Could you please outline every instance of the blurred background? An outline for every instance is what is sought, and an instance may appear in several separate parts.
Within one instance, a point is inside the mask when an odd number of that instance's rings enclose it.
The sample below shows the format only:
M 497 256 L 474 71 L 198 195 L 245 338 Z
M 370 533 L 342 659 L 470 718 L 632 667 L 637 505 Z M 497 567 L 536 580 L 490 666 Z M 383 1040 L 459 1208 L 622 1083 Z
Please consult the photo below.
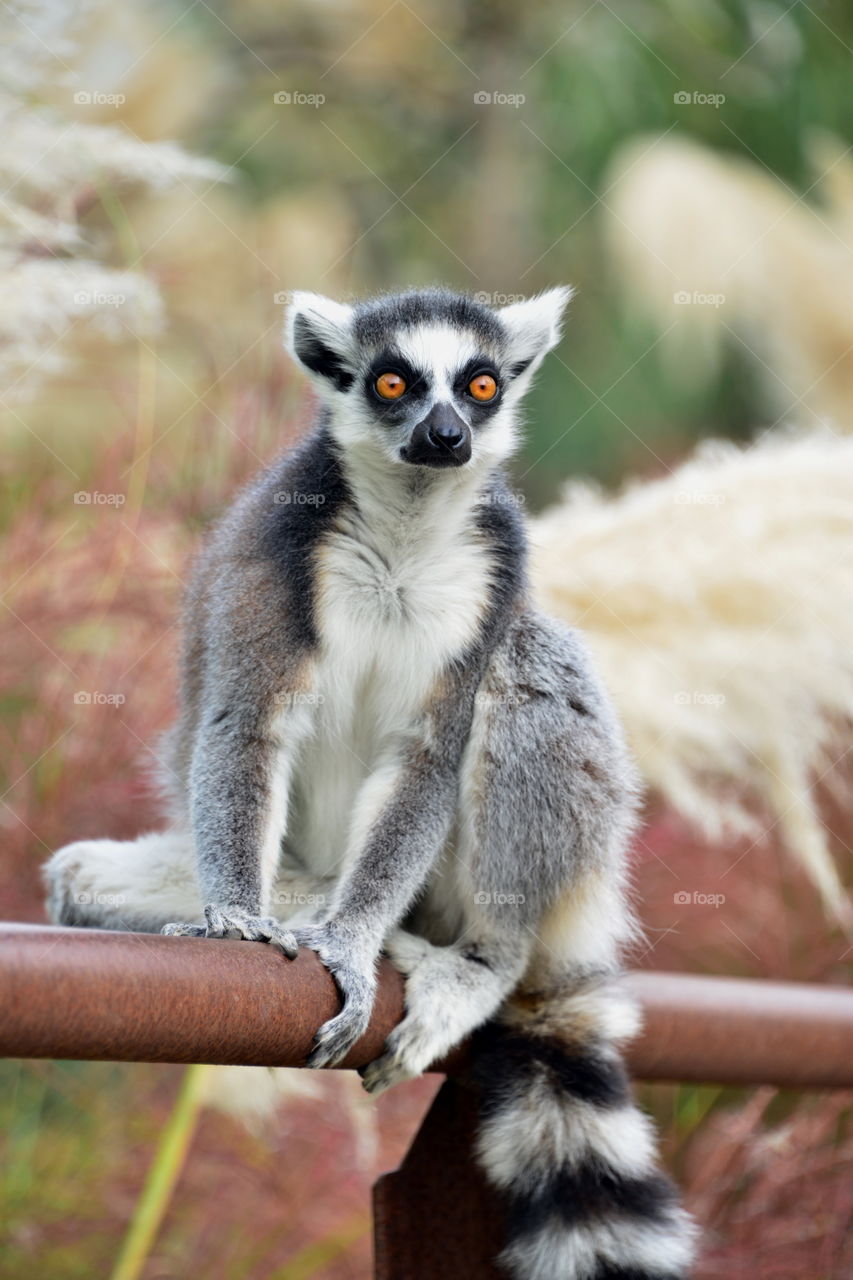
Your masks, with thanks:
M 5 919 L 43 920 L 39 866 L 56 846 L 83 836 L 129 837 L 157 823 L 157 799 L 146 772 L 173 709 L 177 603 L 197 536 L 246 476 L 300 434 L 312 415 L 304 383 L 281 353 L 281 306 L 295 286 L 341 297 L 440 281 L 499 304 L 563 281 L 577 286 L 565 338 L 529 396 L 527 438 L 514 475 L 537 522 L 538 585 L 554 608 L 589 628 L 649 782 L 648 825 L 636 849 L 635 876 L 647 943 L 632 959 L 636 966 L 810 981 L 845 982 L 853 950 L 842 884 L 849 871 L 849 718 L 853 702 L 850 570 L 853 401 L 853 11 L 840 0 L 627 0 L 370 2 L 210 0 L 68 4 L 63 0 L 9 0 L 0 14 L 0 271 L 0 463 L 3 596 L 0 911 Z M 398 1160 L 436 1085 L 422 1080 L 368 1105 L 351 1080 L 282 1074 L 274 1123 L 246 1111 L 262 1085 L 211 1073 L 189 1157 L 142 1275 L 240 1280 L 341 1279 L 369 1274 L 369 1184 Z M 853 1275 L 850 1097 L 684 1087 L 641 1090 L 663 1130 L 667 1156 L 707 1234 L 697 1277 L 833 1278 Z M 180 1068 L 10 1061 L 2 1065 L 2 1277 L 108 1277 L 181 1081 Z M 659 688 L 630 637 L 641 633 L 645 654 L 669 643 L 704 673 Z M 679 470 L 706 437 L 746 444 L 769 432 L 770 453 L 710 452 Z M 745 574 L 759 540 L 765 551 L 761 589 Z M 725 655 L 702 648 L 709 631 L 728 640 Z

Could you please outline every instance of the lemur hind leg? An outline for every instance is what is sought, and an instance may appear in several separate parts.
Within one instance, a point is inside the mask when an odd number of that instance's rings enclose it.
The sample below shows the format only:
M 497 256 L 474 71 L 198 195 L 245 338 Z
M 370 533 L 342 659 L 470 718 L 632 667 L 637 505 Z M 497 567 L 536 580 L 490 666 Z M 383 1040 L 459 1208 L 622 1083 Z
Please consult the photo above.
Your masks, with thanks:
M 210 936 L 211 922 L 206 922 L 196 871 L 195 845 L 191 835 L 181 829 L 143 835 L 131 842 L 100 839 L 78 841 L 61 848 L 50 858 L 43 871 L 47 892 L 48 917 L 56 924 L 157 933 L 177 917 L 190 921 L 183 931 L 190 936 Z M 281 928 L 283 920 L 301 923 L 321 909 L 330 892 L 327 881 L 295 868 L 279 871 L 270 902 L 269 940 L 278 941 L 278 935 L 290 932 Z
M 393 1085 L 421 1074 L 496 1012 L 520 979 L 530 952 L 530 936 L 508 927 L 498 935 L 491 924 L 483 918 L 466 931 L 465 939 L 451 946 L 435 946 L 423 938 L 401 930 L 390 936 L 385 948 L 393 964 L 406 978 L 405 1016 L 388 1038 L 384 1054 L 362 1071 L 364 1087 L 375 1095 Z
M 163 925 L 177 914 L 192 919 L 201 916 L 201 900 L 197 881 L 194 843 L 189 833 L 177 829 L 146 834 L 132 841 L 98 839 L 77 841 L 55 852 L 42 871 L 48 891 L 47 908 L 50 919 L 56 924 L 158 933 Z

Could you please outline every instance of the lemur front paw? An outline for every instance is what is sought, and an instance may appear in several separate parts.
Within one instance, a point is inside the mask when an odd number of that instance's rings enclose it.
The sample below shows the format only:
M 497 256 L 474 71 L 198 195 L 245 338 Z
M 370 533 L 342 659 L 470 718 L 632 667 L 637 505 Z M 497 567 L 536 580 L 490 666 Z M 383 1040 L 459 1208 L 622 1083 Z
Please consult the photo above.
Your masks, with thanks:
M 166 924 L 161 931 L 163 935 L 239 939 L 264 942 L 277 947 L 290 959 L 296 958 L 298 947 L 294 934 L 272 917 L 251 916 L 230 907 L 226 913 L 211 903 L 204 910 L 206 925 L 179 922 Z
M 376 983 L 372 965 L 362 965 L 353 959 L 353 948 L 327 924 L 295 929 L 297 943 L 314 951 L 332 975 L 342 998 L 343 1005 L 340 1013 L 320 1027 L 314 1038 L 315 1046 L 305 1064 L 313 1069 L 338 1065 L 367 1030 L 373 1007 Z

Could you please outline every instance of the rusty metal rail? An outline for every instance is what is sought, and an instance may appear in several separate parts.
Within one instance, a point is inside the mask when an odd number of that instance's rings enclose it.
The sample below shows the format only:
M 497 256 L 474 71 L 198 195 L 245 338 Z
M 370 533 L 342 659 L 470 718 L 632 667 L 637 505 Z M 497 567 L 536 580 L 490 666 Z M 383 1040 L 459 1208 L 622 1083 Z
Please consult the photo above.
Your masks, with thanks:
M 294 962 L 262 945 L 10 924 L 0 925 L 0 1054 L 7 1056 L 167 1062 L 201 1062 L 302 1066 L 317 1028 L 338 1009 L 334 981 L 312 953 L 302 952 Z M 694 1081 L 744 1085 L 765 1083 L 797 1088 L 853 1087 L 853 992 L 839 988 L 646 972 L 624 978 L 644 1010 L 644 1032 L 628 1049 L 629 1067 L 637 1079 Z M 375 1058 L 402 1012 L 402 980 L 387 962 L 383 962 L 373 1024 L 344 1065 L 357 1068 Z M 436 1069 L 450 1069 L 464 1058 L 464 1051 Z
M 21 1057 L 302 1066 L 317 1028 L 336 1011 L 338 1000 L 332 978 L 312 953 L 303 952 L 292 962 L 266 947 L 244 943 L 0 924 L 0 1055 Z M 644 1008 L 644 1030 L 628 1049 L 629 1067 L 636 1078 L 817 1088 L 853 1086 L 853 993 L 844 989 L 646 972 L 624 978 Z M 478 1102 L 471 1088 L 450 1077 L 440 1089 L 399 1170 L 381 1177 L 374 1188 L 375 1280 L 502 1280 L 494 1262 L 504 1234 L 502 1205 L 485 1183 L 472 1154 Z M 383 961 L 372 1024 L 344 1065 L 361 1067 L 375 1057 L 403 1011 L 402 979 Z M 465 1047 L 435 1069 L 452 1075 L 465 1061 Z

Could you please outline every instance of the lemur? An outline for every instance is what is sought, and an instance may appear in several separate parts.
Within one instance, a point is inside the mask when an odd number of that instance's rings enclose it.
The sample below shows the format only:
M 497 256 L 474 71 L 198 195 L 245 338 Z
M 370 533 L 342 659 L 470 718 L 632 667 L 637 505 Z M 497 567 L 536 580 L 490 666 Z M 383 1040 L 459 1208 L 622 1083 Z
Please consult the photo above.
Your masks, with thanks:
M 335 978 L 343 1007 L 318 1031 L 309 1066 L 338 1065 L 369 1025 L 380 953 L 385 952 L 406 978 L 405 1015 L 362 1080 L 372 1094 L 419 1074 L 471 1034 L 481 1109 L 476 1158 L 507 1208 L 508 1238 L 500 1263 L 517 1280 L 675 1280 L 688 1274 L 695 1232 L 668 1179 L 657 1170 L 652 1126 L 633 1102 L 617 1046 L 635 1031 L 636 1014 L 617 984 L 620 952 L 635 932 L 626 889 L 626 848 L 636 820 L 638 786 L 616 717 L 579 634 L 537 611 L 527 583 L 525 521 L 502 470 L 517 441 L 520 403 L 546 353 L 555 346 L 571 289 L 559 288 L 499 309 L 442 289 L 419 290 L 347 305 L 310 293 L 295 293 L 287 313 L 286 345 L 319 392 L 320 409 L 312 433 L 249 485 L 218 524 L 196 564 L 186 600 L 180 717 L 167 742 L 164 773 L 171 797 L 169 828 L 130 842 L 82 841 L 59 850 L 48 863 L 49 911 L 57 923 L 270 942 L 291 958 L 300 946 L 314 950 Z

